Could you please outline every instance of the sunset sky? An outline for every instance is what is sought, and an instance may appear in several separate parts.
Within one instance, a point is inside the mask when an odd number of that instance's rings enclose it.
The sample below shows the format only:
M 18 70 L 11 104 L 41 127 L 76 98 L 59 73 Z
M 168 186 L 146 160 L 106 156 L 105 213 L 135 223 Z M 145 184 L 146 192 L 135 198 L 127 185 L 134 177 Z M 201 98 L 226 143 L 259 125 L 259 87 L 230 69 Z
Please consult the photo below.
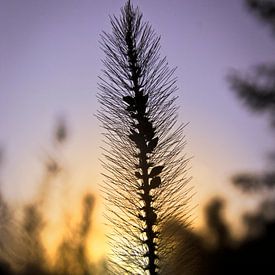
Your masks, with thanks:
M 118 14 L 125 1 L 119 0 L 24 0 L 0 1 L 0 145 L 5 151 L 4 165 L 1 170 L 1 182 L 2 188 L 7 197 L 14 200 L 26 200 L 34 194 L 42 174 L 41 169 L 45 154 L 55 151 L 52 144 L 52 135 L 57 117 L 64 116 L 68 124 L 69 138 L 61 152 L 69 173 L 72 190 L 96 190 L 101 181 L 101 170 L 99 160 L 102 142 L 101 131 L 99 124 L 94 115 L 98 107 L 96 98 L 98 77 L 101 73 L 103 55 L 99 45 L 100 35 L 103 30 L 110 31 L 109 15 Z M 192 182 L 195 194 L 193 204 L 198 206 L 194 211 L 194 216 L 199 216 L 206 200 L 218 194 L 229 198 L 231 213 L 243 206 L 251 206 L 252 202 L 244 198 L 229 185 L 230 178 L 235 172 L 255 169 L 262 170 L 265 165 L 265 155 L 273 146 L 266 119 L 250 115 L 231 92 L 226 77 L 233 68 L 245 72 L 254 64 L 271 61 L 275 56 L 274 42 L 271 38 L 270 31 L 250 14 L 241 0 L 137 0 L 132 3 L 139 6 L 144 15 L 144 19 L 149 21 L 157 33 L 161 35 L 162 55 L 166 55 L 171 67 L 177 66 L 179 104 L 180 108 L 179 122 L 189 123 L 185 131 L 187 142 L 186 153 L 191 158 L 189 175 L 193 177 Z

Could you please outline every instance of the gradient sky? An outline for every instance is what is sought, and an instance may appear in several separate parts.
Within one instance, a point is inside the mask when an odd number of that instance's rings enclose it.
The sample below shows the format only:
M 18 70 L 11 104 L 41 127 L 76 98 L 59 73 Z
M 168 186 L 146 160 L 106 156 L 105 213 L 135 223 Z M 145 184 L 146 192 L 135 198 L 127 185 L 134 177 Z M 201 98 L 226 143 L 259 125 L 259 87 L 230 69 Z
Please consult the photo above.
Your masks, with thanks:
M 5 149 L 5 164 L 1 172 L 2 185 L 7 196 L 11 198 L 26 198 L 34 192 L 41 173 L 41 159 L 51 146 L 52 132 L 56 118 L 60 115 L 64 115 L 68 121 L 70 133 L 68 143 L 64 149 L 64 158 L 73 179 L 80 186 L 95 188 L 101 182 L 99 161 L 101 140 L 100 129 L 94 115 L 98 107 L 96 97 L 98 77 L 103 67 L 100 60 L 103 56 L 98 43 L 101 30 L 109 31 L 110 27 L 108 15 L 119 13 L 120 7 L 124 4 L 124 0 L 11 0 L 0 0 L 0 7 L 0 143 Z M 245 72 L 251 65 L 272 60 L 275 55 L 274 41 L 271 40 L 270 31 L 251 15 L 244 6 L 242 0 L 137 0 L 132 2 L 139 5 L 146 19 L 161 36 L 162 54 L 167 56 L 170 66 L 178 67 L 176 74 L 178 78 L 180 114 L 179 118 L 180 122 L 190 122 L 185 131 L 187 142 L 186 153 L 192 157 L 190 174 L 196 194 L 192 203 L 200 205 L 195 212 L 199 212 L 205 200 L 218 194 L 226 196 L 230 202 L 230 207 L 233 212 L 243 204 L 249 206 L 251 201 L 243 199 L 229 184 L 230 176 L 238 171 L 265 168 L 265 154 L 273 147 L 266 120 L 250 115 L 241 105 L 230 90 L 225 78 L 232 68 Z

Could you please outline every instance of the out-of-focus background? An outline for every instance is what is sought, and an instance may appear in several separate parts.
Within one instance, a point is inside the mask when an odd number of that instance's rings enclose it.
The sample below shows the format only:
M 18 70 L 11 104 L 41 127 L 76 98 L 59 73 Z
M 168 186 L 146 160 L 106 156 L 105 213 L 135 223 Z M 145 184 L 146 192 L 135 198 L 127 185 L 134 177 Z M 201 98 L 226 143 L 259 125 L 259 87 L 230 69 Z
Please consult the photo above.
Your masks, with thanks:
M 108 15 L 118 14 L 125 1 L 89 0 L 77 1 L 70 0 L 48 1 L 32 0 L 22 1 L 0 1 L 0 146 L 1 150 L 0 185 L 1 190 L 0 209 L 6 216 L 1 230 L 12 240 L 15 233 L 6 232 L 9 222 L 14 222 L 13 228 L 21 227 L 16 223 L 25 220 L 25 233 L 20 232 L 20 240 L 29 241 L 27 233 L 41 229 L 44 247 L 52 262 L 64 244 L 68 245 L 71 235 L 80 235 L 74 246 L 79 248 L 79 255 L 66 257 L 79 257 L 86 251 L 85 257 L 104 268 L 105 243 L 102 214 L 103 209 L 99 186 L 102 181 L 100 159 L 102 141 L 101 130 L 95 116 L 98 106 L 96 98 L 98 77 L 101 73 L 103 55 L 99 43 L 101 31 L 111 31 Z M 162 55 L 166 55 L 171 67 L 177 66 L 178 103 L 180 107 L 179 122 L 189 123 L 185 129 L 187 144 L 185 151 L 191 159 L 189 174 L 192 178 L 194 195 L 191 201 L 193 225 L 196 232 L 208 227 L 204 216 L 205 208 L 211 200 L 217 197 L 223 198 L 224 202 L 217 200 L 212 209 L 222 209 L 221 204 L 226 203 L 223 215 L 226 222 L 231 225 L 231 234 L 239 239 L 245 231 L 242 214 L 256 210 L 265 195 L 275 193 L 267 189 L 248 195 L 232 185 L 232 178 L 240 172 L 265 172 L 272 164 L 265 158 L 275 145 L 268 119 L 248 112 L 233 91 L 234 85 L 227 78 L 238 71 L 245 73 L 258 64 L 269 63 L 274 60 L 275 50 L 272 30 L 258 20 L 247 3 L 254 1 L 231 0 L 196 0 L 192 1 L 172 0 L 139 0 L 132 3 L 138 5 L 149 22 L 161 37 Z M 15 256 L 11 246 L 0 253 L 19 269 L 29 256 L 22 253 Z M 33 225 L 34 216 L 41 217 L 45 219 Z M 82 226 L 84 231 L 74 233 Z M 17 217 L 9 220 L 10 215 Z M 92 223 L 85 226 L 87 220 Z M 67 252 L 72 248 L 64 248 Z

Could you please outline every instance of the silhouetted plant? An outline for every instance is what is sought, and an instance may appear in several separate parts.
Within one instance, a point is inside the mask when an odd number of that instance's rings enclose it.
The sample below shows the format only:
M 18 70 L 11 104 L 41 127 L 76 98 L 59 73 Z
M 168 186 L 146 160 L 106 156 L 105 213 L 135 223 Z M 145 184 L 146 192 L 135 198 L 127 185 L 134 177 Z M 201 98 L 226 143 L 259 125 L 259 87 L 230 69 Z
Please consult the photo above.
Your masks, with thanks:
M 173 236 L 162 235 L 162 227 L 171 219 L 182 220 L 186 219 L 187 190 L 183 190 L 187 182 L 186 175 L 186 169 L 187 159 L 181 154 L 184 146 L 183 135 L 183 125 L 177 126 L 177 115 L 175 78 L 173 77 L 174 69 L 170 69 L 165 58 L 160 58 L 160 39 L 152 29 L 148 22 L 142 22 L 142 14 L 137 7 L 135 10 L 128 0 L 118 17 L 111 17 L 112 35 L 104 32 L 102 36 L 101 44 L 106 57 L 103 62 L 105 66 L 104 75 L 100 80 L 98 97 L 101 107 L 97 114 L 105 131 L 104 135 L 106 143 L 103 165 L 105 169 L 105 181 L 103 186 L 109 211 L 108 219 L 114 227 L 114 235 L 108 235 L 114 251 L 109 260 L 114 263 L 112 272 L 119 274 L 125 273 L 136 274 L 146 273 L 153 274 L 165 273 L 165 259 L 170 259 L 174 249 Z

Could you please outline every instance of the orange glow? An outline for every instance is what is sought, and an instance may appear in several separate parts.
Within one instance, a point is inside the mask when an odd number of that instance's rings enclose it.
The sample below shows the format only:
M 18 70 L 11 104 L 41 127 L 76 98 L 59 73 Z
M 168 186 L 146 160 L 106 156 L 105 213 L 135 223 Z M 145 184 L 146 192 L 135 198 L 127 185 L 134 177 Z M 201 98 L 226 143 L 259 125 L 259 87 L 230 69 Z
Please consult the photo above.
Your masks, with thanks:
M 84 195 L 92 192 L 85 192 L 84 190 L 89 188 L 82 186 L 75 186 L 67 185 L 66 188 L 70 187 L 66 194 L 62 196 L 62 200 L 60 203 L 60 193 L 56 191 L 57 194 L 52 194 L 49 199 L 45 204 L 46 225 L 41 237 L 46 250 L 47 255 L 51 264 L 54 265 L 57 259 L 58 248 L 62 241 L 67 238 L 71 238 L 74 239 L 74 232 L 79 232 L 79 226 L 83 218 L 83 199 Z M 86 240 L 85 239 L 88 258 L 91 263 L 96 263 L 103 259 L 106 251 L 105 242 L 104 237 L 105 239 L 102 217 L 102 210 L 101 201 L 98 192 L 94 191 L 92 194 L 95 200 L 91 217 L 91 225 Z

